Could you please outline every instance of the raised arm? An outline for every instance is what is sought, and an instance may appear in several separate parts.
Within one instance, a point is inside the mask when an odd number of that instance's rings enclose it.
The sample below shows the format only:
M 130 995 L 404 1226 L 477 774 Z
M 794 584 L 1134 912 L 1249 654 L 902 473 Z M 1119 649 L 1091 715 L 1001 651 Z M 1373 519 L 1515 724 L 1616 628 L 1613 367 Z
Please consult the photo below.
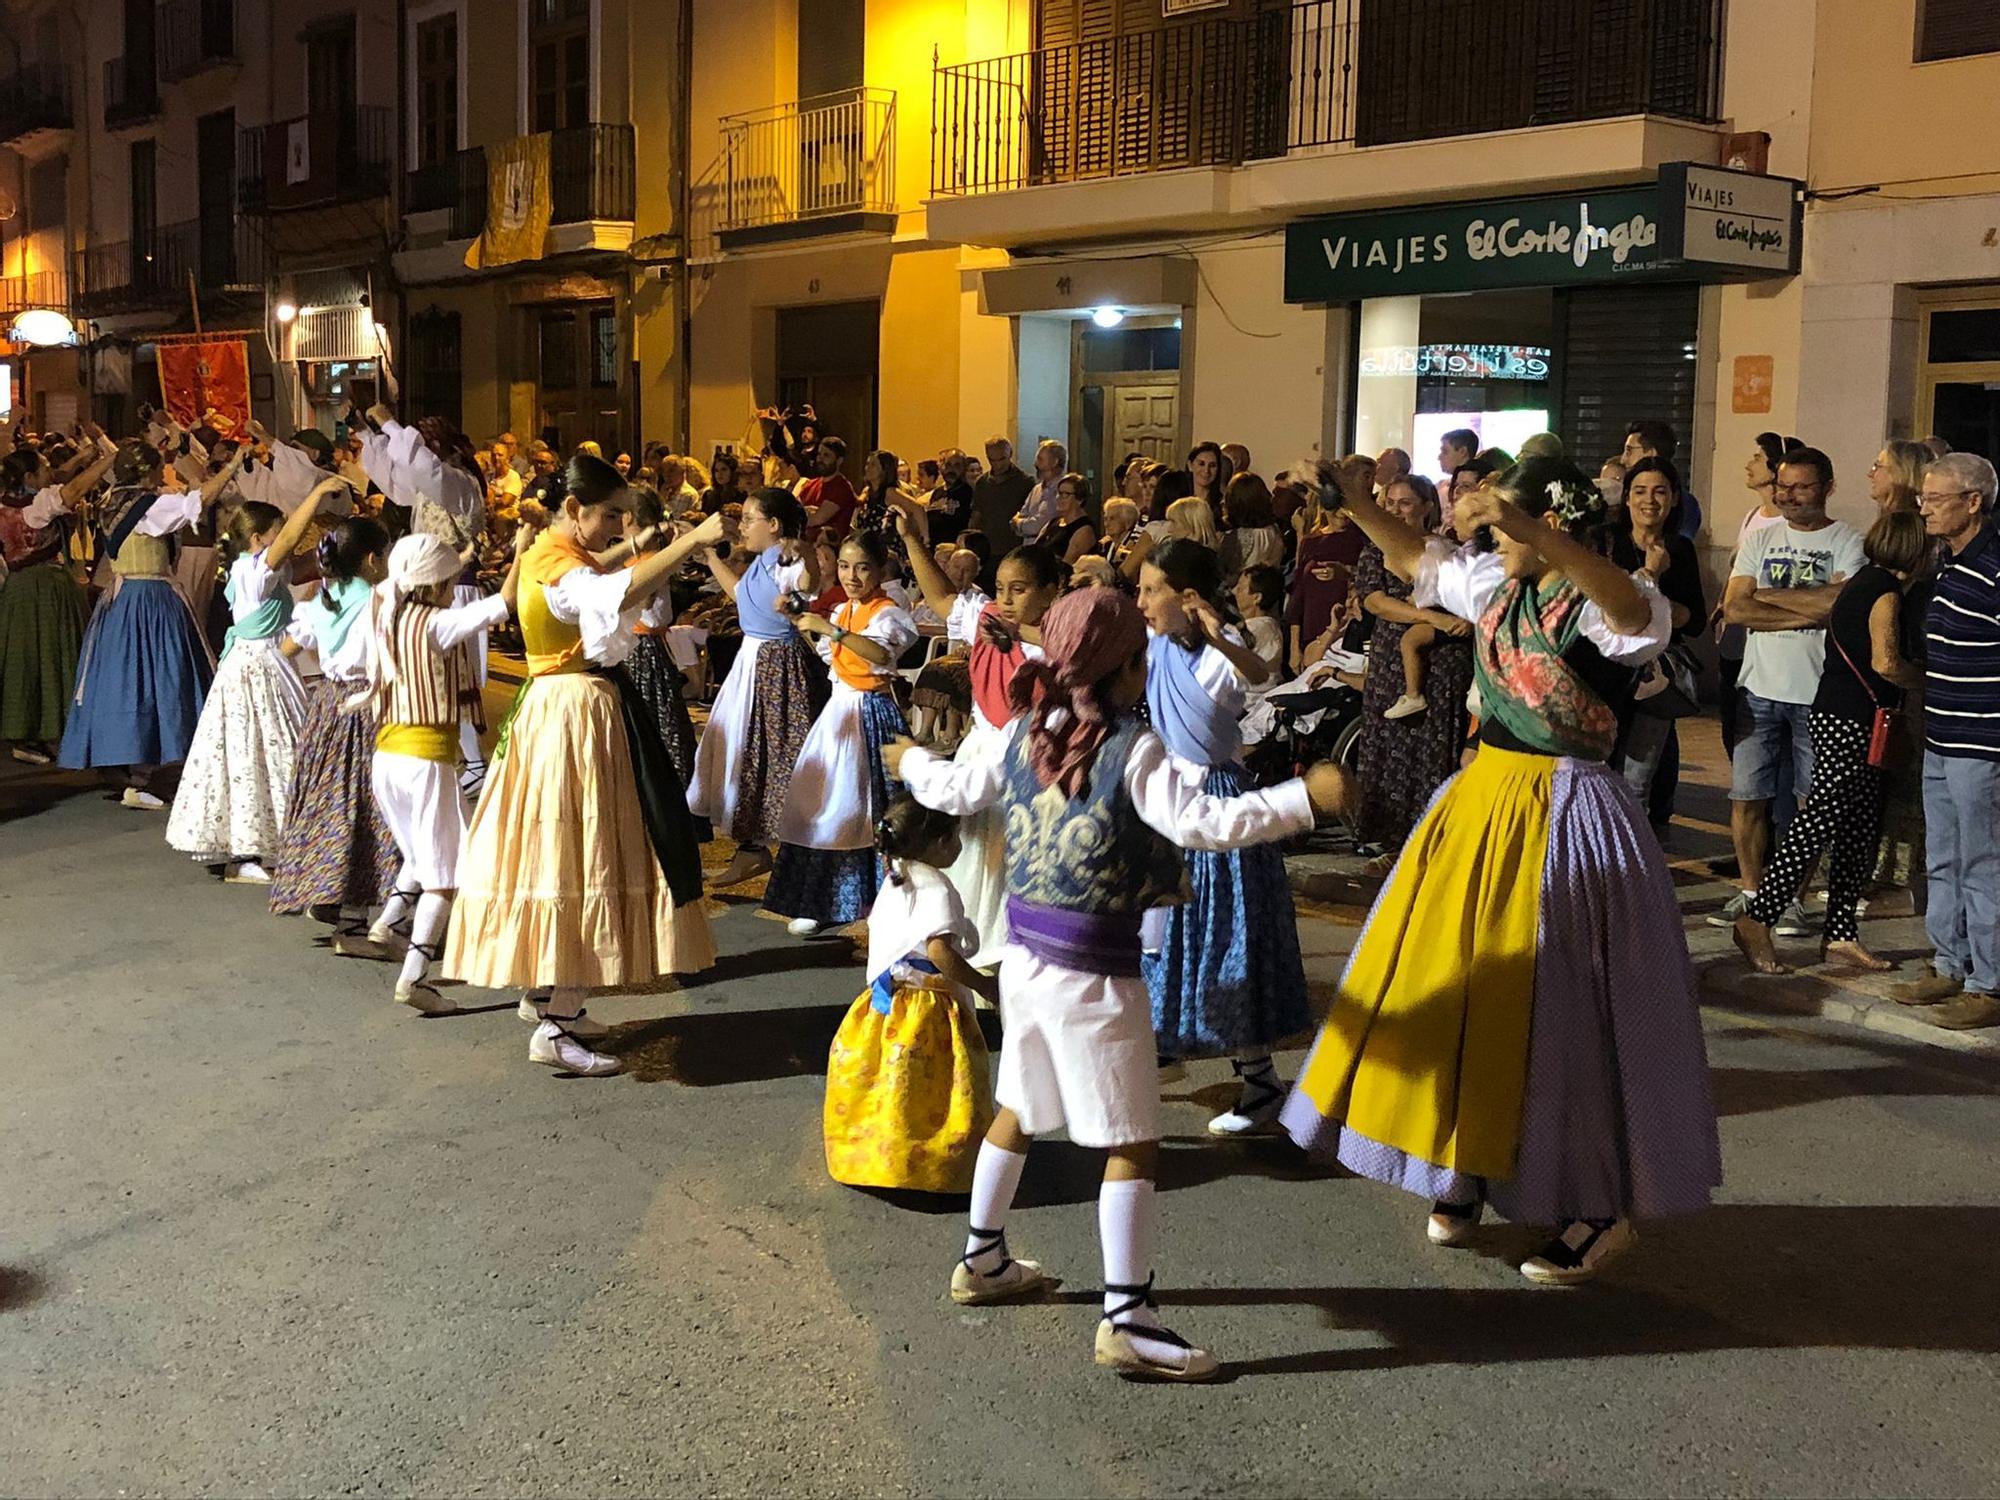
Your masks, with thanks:
M 1363 533 L 1382 552 L 1386 566 L 1398 577 L 1413 582 L 1424 555 L 1426 539 L 1422 533 L 1382 507 L 1371 498 L 1345 499 L 1343 507 Z
M 910 508 L 912 503 L 897 495 L 891 495 L 890 502 L 896 528 L 905 541 L 909 564 L 925 603 L 941 619 L 949 619 L 957 598 L 956 592 L 935 561 L 920 524 Z
M 287 518 L 277 537 L 266 551 L 265 560 L 267 566 L 275 570 L 290 559 L 317 517 L 320 501 L 337 489 L 348 489 L 344 481 L 334 477 L 321 482 L 298 504 Z
M 200 503 L 204 512 L 217 501 L 223 491 L 237 476 L 242 467 L 249 452 L 249 443 L 239 442 L 224 467 L 205 482 L 199 492 Z
M 1620 634 L 1637 635 L 1651 626 L 1652 610 L 1645 593 L 1624 569 L 1542 518 L 1533 517 L 1488 489 L 1479 489 L 1455 506 L 1455 515 L 1468 529 L 1486 525 L 1535 550 L 1548 564 L 1574 582 L 1590 602 L 1597 605 L 1607 624 Z
M 117 448 L 101 430 L 93 425 L 91 430 L 97 453 L 83 469 L 62 486 L 62 496 L 65 504 L 74 507 L 84 496 L 88 495 L 108 472 L 117 455 Z
M 684 560 L 723 537 L 723 521 L 720 513 L 705 519 L 699 526 L 676 539 L 659 552 L 647 557 L 630 570 L 630 576 L 622 608 L 629 609 L 640 606 L 657 591 L 661 583 L 675 571 Z

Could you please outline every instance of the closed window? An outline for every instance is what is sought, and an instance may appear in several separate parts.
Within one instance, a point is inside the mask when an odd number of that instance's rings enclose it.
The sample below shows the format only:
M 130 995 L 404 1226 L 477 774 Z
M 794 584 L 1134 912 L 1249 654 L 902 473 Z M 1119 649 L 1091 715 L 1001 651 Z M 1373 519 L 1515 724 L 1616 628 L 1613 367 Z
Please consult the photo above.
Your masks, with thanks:
M 529 40 L 531 132 L 539 133 L 589 124 L 590 88 L 590 0 L 532 0 Z
M 458 19 L 455 13 L 447 13 L 425 21 L 416 28 L 415 41 L 416 167 L 436 165 L 457 150 L 459 131 Z
M 1930 61 L 2000 52 L 2000 7 L 1991 0 L 1919 0 L 1917 46 L 1917 61 Z
M 600 388 L 618 385 L 618 331 L 615 313 L 608 309 L 593 312 L 591 323 L 592 383 Z
M 28 226 L 31 231 L 64 227 L 67 216 L 67 177 L 68 165 L 66 157 L 57 157 L 33 166 L 30 171 L 28 190 Z

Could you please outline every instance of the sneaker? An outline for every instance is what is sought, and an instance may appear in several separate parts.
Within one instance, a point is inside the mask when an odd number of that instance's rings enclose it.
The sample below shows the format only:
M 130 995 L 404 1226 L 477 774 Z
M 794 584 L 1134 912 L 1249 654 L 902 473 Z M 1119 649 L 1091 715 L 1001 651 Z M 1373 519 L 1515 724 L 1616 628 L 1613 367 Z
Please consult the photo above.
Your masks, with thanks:
M 1428 707 L 1427 701 L 1419 695 L 1404 693 L 1387 709 L 1383 712 L 1383 719 L 1392 721 L 1419 716 L 1425 713 Z
M 973 1306 L 1021 1298 L 1055 1285 L 1054 1279 L 1044 1274 L 1038 1262 L 1004 1258 L 998 1269 L 988 1274 L 974 1270 L 966 1259 L 962 1257 L 953 1270 L 949 1292 L 950 1301 L 959 1305 Z M 1005 1257 L 1004 1240 L 1001 1251 Z
M 272 884 L 272 876 L 255 860 L 239 862 L 223 877 L 227 883 Z
M 594 1052 L 570 1036 L 554 1021 L 544 1019 L 531 1038 L 528 1055 L 531 1062 L 565 1073 L 586 1077 L 610 1076 L 622 1071 L 622 1062 L 617 1058 Z
M 457 1013 L 458 1008 L 454 1002 L 441 995 L 435 987 L 426 981 L 398 981 L 393 997 L 397 1003 L 431 1016 Z
M 561 1023 L 562 1029 L 571 1036 L 581 1039 L 597 1039 L 608 1035 L 612 1028 L 588 1015 L 586 1011 L 579 1011 L 576 1016 L 564 1019 Z M 524 995 L 517 1007 L 517 1014 L 522 1021 L 539 1024 L 549 1019 L 545 1013 L 546 1001 L 538 1003 L 530 996 Z
M 808 938 L 818 935 L 822 930 L 822 924 L 812 919 L 798 918 L 788 922 L 788 931 L 793 937 Z
M 1481 1224 L 1483 1204 L 1477 1200 L 1469 1204 L 1435 1203 L 1427 1221 L 1427 1238 L 1431 1244 L 1445 1248 L 1462 1248 L 1474 1239 Z
M 1149 1314 L 1155 1309 L 1151 1278 L 1142 1286 L 1106 1286 L 1107 1293 L 1124 1296 L 1128 1299 L 1099 1322 L 1095 1339 L 1095 1362 L 1130 1378 L 1154 1379 L 1180 1383 L 1195 1383 L 1213 1379 L 1220 1371 L 1220 1362 L 1210 1353 L 1197 1347 L 1164 1325 L 1130 1316 L 1142 1309 Z
M 160 797 L 140 788 L 128 786 L 124 790 L 120 800 L 122 806 L 129 809 L 149 811 L 162 811 L 167 805 Z
M 1568 1224 L 1543 1250 L 1520 1266 L 1521 1275 L 1537 1284 L 1562 1286 L 1578 1284 L 1593 1279 L 1604 1265 L 1636 1243 L 1636 1233 L 1628 1220 L 1620 1219 L 1601 1224 L 1578 1219 Z
M 1816 930 L 1817 924 L 1814 915 L 1807 910 L 1802 902 L 1794 902 L 1779 918 L 1772 929 L 1775 936 L 1794 938 L 1807 936 Z
M 1756 893 L 1740 892 L 1728 900 L 1721 909 L 1706 916 L 1707 925 L 1719 928 L 1733 928 L 1738 919 L 1746 915 Z
M 1940 1028 L 1955 1031 L 1983 1029 L 2000 1026 L 2000 997 L 1985 993 L 1967 991 L 1942 1005 L 1923 1019 Z
M 1899 1004 L 1907 1006 L 1921 1006 L 1938 1005 L 1952 1000 L 1963 991 L 1963 983 L 1959 979 L 1941 975 L 1932 967 L 1923 978 L 1890 987 L 1891 998 Z

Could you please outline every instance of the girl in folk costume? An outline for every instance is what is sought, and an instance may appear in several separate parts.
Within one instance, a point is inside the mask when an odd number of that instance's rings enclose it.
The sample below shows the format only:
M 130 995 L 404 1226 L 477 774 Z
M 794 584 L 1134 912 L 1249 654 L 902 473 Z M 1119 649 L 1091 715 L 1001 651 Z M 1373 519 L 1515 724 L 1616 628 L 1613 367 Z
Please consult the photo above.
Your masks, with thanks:
M 11 741 L 15 760 L 46 767 L 62 737 L 66 711 L 72 699 L 86 616 L 85 594 L 67 564 L 68 516 L 109 470 L 118 450 L 97 432 L 97 456 L 65 484 L 36 482 L 51 478 L 33 451 L 17 450 L 0 459 L 0 552 L 7 568 L 0 586 L 0 740 Z
M 233 865 L 227 878 L 240 883 L 269 883 L 271 877 L 259 861 L 277 856 L 287 818 L 299 735 L 305 712 L 304 689 L 279 645 L 292 616 L 291 559 L 313 521 L 321 498 L 352 495 L 344 480 L 329 475 L 287 516 L 264 501 L 246 501 L 229 523 L 229 539 L 239 553 L 230 565 L 226 593 L 233 618 L 168 820 L 167 843 L 202 862 Z
M 506 729 L 505 746 L 474 813 L 460 862 L 457 913 L 447 940 L 446 973 L 484 987 L 523 987 L 523 1012 L 539 1020 L 528 1051 L 531 1062 L 593 1077 L 619 1071 L 618 1059 L 591 1051 L 582 1039 L 604 1029 L 581 1013 L 586 990 L 650 982 L 665 974 L 697 972 L 712 965 L 716 952 L 701 898 L 699 851 L 685 793 L 639 699 L 612 669 L 631 652 L 637 615 L 682 560 L 720 538 L 724 521 L 717 515 L 628 571 L 603 567 L 594 556 L 620 540 L 628 501 L 623 478 L 602 460 L 579 454 L 569 465 L 560 520 L 538 537 L 521 562 L 519 618 L 529 673 Z
M 915 622 L 883 589 L 888 556 L 881 532 L 857 532 L 840 547 L 837 566 L 847 599 L 830 618 L 805 609 L 792 616 L 801 633 L 819 638 L 833 672 L 832 696 L 814 723 L 792 776 L 780 827 L 781 844 L 764 902 L 767 911 L 791 918 L 790 931 L 800 937 L 859 920 L 873 903 L 880 883 L 872 830 L 891 800 L 881 757 L 882 746 L 908 733 L 907 721 L 890 692 L 898 659 L 918 637 Z
M 1095 1358 L 1125 1373 L 1182 1381 L 1212 1378 L 1218 1361 L 1160 1324 L 1152 1295 L 1151 1242 L 1159 1133 L 1157 1063 L 1141 960 L 1140 929 L 1144 911 L 1175 896 L 1185 884 L 1178 847 L 1225 849 L 1304 832 L 1346 800 L 1345 777 L 1333 766 L 1316 767 L 1304 781 L 1226 799 L 1207 795 L 1132 712 L 1145 693 L 1147 630 L 1138 608 L 1117 590 L 1093 588 L 1063 596 L 1042 620 L 1044 657 L 1018 667 L 1010 692 L 1019 716 L 1002 763 L 959 767 L 902 743 L 889 748 L 888 765 L 924 803 L 959 816 L 997 805 L 1005 810 L 1011 942 L 999 971 L 1004 1037 L 996 1090 L 999 1111 L 975 1162 L 970 1234 L 950 1287 L 954 1302 L 983 1303 L 1023 1295 L 1047 1283 L 1036 1263 L 1011 1259 L 1003 1231 L 1032 1136 L 1067 1125 L 1072 1141 L 1110 1152 L 1098 1209 L 1106 1288 Z
M 1062 591 L 1062 570 L 1053 554 L 1032 544 L 1011 551 L 998 567 L 994 600 L 975 608 L 953 588 L 922 543 L 910 512 L 898 505 L 896 519 L 907 540 L 910 563 L 926 599 L 945 618 L 952 637 L 972 640 L 968 663 L 973 700 L 971 723 L 953 758 L 961 766 L 997 765 L 1005 754 L 1013 711 L 1008 692 L 1021 664 L 1041 657 L 1040 622 Z M 997 807 L 966 818 L 960 830 L 961 851 L 946 872 L 980 938 L 971 962 L 981 970 L 996 967 L 1008 942 L 1004 829 Z
M 643 702 L 684 786 L 692 786 L 697 741 L 682 689 L 682 672 L 669 653 L 664 632 L 673 624 L 674 612 L 665 582 L 643 610 L 635 627 L 633 650 L 619 668 Z M 661 535 L 669 530 L 661 498 L 648 488 L 631 489 L 634 523 L 641 528 L 626 566 L 635 567 L 644 551 L 654 550 Z
M 296 610 L 283 649 L 288 653 L 312 649 L 323 673 L 310 687 L 282 838 L 277 853 L 270 907 L 281 916 L 307 912 L 336 926 L 335 939 L 359 937 L 366 929 L 368 912 L 388 897 L 398 864 L 396 843 L 370 788 L 377 722 L 370 704 L 346 701 L 367 684 L 368 610 L 373 588 L 385 578 L 389 540 L 380 523 L 366 516 L 352 516 L 325 534 L 318 549 L 320 591 Z
M 110 765 L 126 767 L 125 807 L 160 811 L 166 803 L 148 789 L 154 770 L 188 757 L 215 667 L 192 606 L 174 580 L 174 536 L 199 518 L 235 478 L 243 448 L 197 492 L 163 491 L 163 461 L 158 449 L 135 440 L 121 445 L 111 471 L 113 486 L 96 509 L 103 554 L 111 559 L 114 587 L 103 597 L 86 633 L 78 670 L 74 707 L 64 731 L 58 762 L 68 770 Z
M 978 938 L 941 867 L 953 861 L 959 844 L 956 820 L 899 796 L 878 825 L 877 847 L 889 875 L 868 915 L 870 988 L 855 1000 L 830 1049 L 824 1110 L 824 1139 L 829 1174 L 838 1182 L 865 1187 L 964 1193 L 971 1185 L 975 1153 L 994 1116 L 987 1051 L 969 999 L 972 992 L 997 1000 L 997 983 L 968 964 Z
M 1280 850 L 1266 844 L 1241 850 L 1196 852 L 1187 859 L 1190 892 L 1186 902 L 1164 909 L 1153 920 L 1144 965 L 1159 1053 L 1164 1060 L 1229 1055 L 1241 1086 L 1235 1107 L 1208 1123 L 1211 1135 L 1237 1135 L 1274 1127 L 1286 1093 L 1272 1064 L 1271 1049 L 1310 1027 L 1311 1019 L 1293 901 Z M 1152 726 L 1184 774 L 1218 797 L 1233 796 L 1253 785 L 1241 762 L 1240 724 L 1245 707 L 1245 686 L 1267 679 L 1270 667 L 1220 614 L 1221 569 L 1216 553 L 1191 541 L 1168 541 L 1141 568 L 1138 602 L 1151 630 L 1146 697 Z
M 1556 1236 L 1520 1269 L 1545 1285 L 1584 1281 L 1633 1240 L 1631 1219 L 1703 1208 L 1720 1179 L 1720 1156 L 1692 972 L 1670 876 L 1642 809 L 1606 762 L 1638 670 L 1670 641 L 1669 607 L 1655 587 L 1608 558 L 1614 528 L 1598 489 L 1568 462 L 1540 459 L 1514 465 L 1456 505 L 1463 533 L 1486 527 L 1498 550 L 1474 543 L 1440 560 L 1414 529 L 1360 496 L 1347 504 L 1390 568 L 1476 624 L 1482 741 L 1473 764 L 1448 782 L 1405 845 L 1361 936 L 1283 1119 L 1298 1144 L 1433 1201 L 1429 1238 L 1442 1246 L 1469 1243 L 1487 1200 L 1512 1220 L 1556 1224 Z
M 740 573 L 714 548 L 706 556 L 714 578 L 736 605 L 743 643 L 718 692 L 698 745 L 689 796 L 690 810 L 739 844 L 737 855 L 711 882 L 716 888 L 736 884 L 768 872 L 793 772 L 827 691 L 818 663 L 781 604 L 789 597 L 811 598 L 822 585 L 812 551 L 803 540 L 806 519 L 803 507 L 787 490 L 765 488 L 743 503 L 739 535 L 750 565 Z
M 390 551 L 385 580 L 374 589 L 363 628 L 365 690 L 348 708 L 370 724 L 371 801 L 379 807 L 391 831 L 394 852 L 400 859 L 388 903 L 363 942 L 335 944 L 346 956 L 391 957 L 408 921 L 408 944 L 394 994 L 397 1001 L 430 1015 L 457 1009 L 429 982 L 449 917 L 469 815 L 457 772 L 459 707 L 469 669 L 463 643 L 505 621 L 517 598 L 521 559 L 533 532 L 524 526 L 517 532 L 514 561 L 499 594 L 451 606 L 460 554 L 447 543 L 426 533 L 404 537 Z
M 350 419 L 362 429 L 362 470 L 390 502 L 406 511 L 410 533 L 435 536 L 461 555 L 462 566 L 450 600 L 456 608 L 475 603 L 482 597 L 476 581 L 476 550 L 486 525 L 486 488 L 467 435 L 439 416 L 426 416 L 410 427 L 400 423 L 387 408 L 378 404 L 363 415 L 350 408 Z M 458 742 L 463 763 L 462 784 L 468 799 L 478 797 L 487 769 L 479 734 L 483 724 L 483 691 L 487 678 L 487 632 L 483 629 L 461 645 L 468 669 L 463 674 Z

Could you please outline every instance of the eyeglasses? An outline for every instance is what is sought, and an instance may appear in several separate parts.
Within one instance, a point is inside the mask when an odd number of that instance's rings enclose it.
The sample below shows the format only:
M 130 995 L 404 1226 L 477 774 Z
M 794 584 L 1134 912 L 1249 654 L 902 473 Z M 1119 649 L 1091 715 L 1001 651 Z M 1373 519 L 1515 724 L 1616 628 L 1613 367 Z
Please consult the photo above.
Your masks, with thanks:
M 1822 487 L 1818 481 L 1802 484 L 1790 485 L 1778 484 L 1774 485 L 1775 493 L 1780 496 L 1805 497 L 1812 495 Z
M 1976 496 L 1981 492 L 1968 490 L 1953 492 L 1923 492 L 1918 497 L 1918 505 L 1935 505 Z

